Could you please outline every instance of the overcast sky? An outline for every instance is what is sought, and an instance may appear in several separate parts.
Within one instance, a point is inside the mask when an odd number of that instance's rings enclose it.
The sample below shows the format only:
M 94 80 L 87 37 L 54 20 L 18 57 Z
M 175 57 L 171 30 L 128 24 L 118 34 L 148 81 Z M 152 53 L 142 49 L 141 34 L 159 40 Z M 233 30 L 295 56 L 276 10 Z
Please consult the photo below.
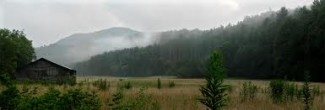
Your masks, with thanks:
M 83 33 L 95 31 L 112 27 L 128 27 L 136 30 L 149 32 L 170 30 L 186 28 L 191 29 L 197 28 L 200 29 L 208 29 L 231 23 L 235 23 L 248 15 L 255 15 L 268 10 L 277 10 L 284 6 L 288 8 L 294 8 L 299 6 L 310 5 L 313 0 L 0 0 L 0 27 L 4 28 L 24 30 L 24 31 L 29 39 L 33 40 L 33 45 L 36 47 L 53 43 L 65 37 L 74 33 Z

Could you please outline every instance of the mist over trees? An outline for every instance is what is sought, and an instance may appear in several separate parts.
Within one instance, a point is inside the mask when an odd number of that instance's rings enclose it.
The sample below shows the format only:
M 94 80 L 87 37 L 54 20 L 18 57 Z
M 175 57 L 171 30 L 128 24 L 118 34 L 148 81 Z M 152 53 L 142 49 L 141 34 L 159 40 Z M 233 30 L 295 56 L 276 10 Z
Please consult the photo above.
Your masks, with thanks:
M 103 53 L 107 51 L 119 50 L 119 49 L 135 47 L 137 46 L 140 47 L 146 46 L 152 43 L 150 36 L 152 34 L 140 32 L 126 28 L 119 27 L 111 28 L 99 31 L 88 33 L 82 33 L 74 34 L 65 38 L 60 40 L 53 44 L 36 48 L 35 49 L 36 54 L 38 58 L 42 58 L 42 57 L 63 65 L 70 65 L 74 63 L 86 60 L 90 58 L 91 56 Z
M 286 78 L 290 80 L 303 80 L 304 72 L 309 70 L 312 81 L 325 81 L 325 0 L 315 0 L 312 6 L 308 7 L 300 7 L 290 11 L 284 7 L 280 10 L 276 12 L 271 11 L 254 16 L 250 16 L 234 25 L 222 26 L 214 29 L 202 31 L 198 30 L 185 30 L 162 32 L 159 38 L 161 38 L 158 43 L 145 47 L 138 47 L 114 51 L 95 56 L 93 56 L 90 60 L 78 63 L 75 66 L 78 71 L 79 75 L 96 75 L 119 76 L 139 76 L 162 75 L 175 75 L 179 77 L 202 77 L 206 72 L 206 68 L 207 57 L 216 49 L 220 49 L 224 54 L 228 77 L 253 78 L 267 79 L 276 78 Z

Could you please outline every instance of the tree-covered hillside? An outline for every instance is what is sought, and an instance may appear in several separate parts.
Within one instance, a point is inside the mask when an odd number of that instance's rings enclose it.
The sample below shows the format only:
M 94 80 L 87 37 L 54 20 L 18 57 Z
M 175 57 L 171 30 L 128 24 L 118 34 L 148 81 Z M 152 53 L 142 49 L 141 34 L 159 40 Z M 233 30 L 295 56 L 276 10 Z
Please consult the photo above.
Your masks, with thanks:
M 256 16 L 246 17 L 243 21 L 239 22 L 235 25 L 222 26 L 214 29 L 204 31 L 196 30 L 184 30 L 164 32 L 161 33 L 159 42 L 153 45 L 141 48 L 133 48 L 114 51 L 95 56 L 87 61 L 81 62 L 75 65 L 79 75 L 98 75 L 121 76 L 138 76 L 161 75 L 176 75 L 180 77 L 202 77 L 206 71 L 206 60 L 213 50 L 218 49 L 222 50 L 224 55 L 228 74 L 229 77 L 252 78 L 262 78 L 266 79 L 273 78 L 286 78 L 290 80 L 302 80 L 304 71 L 309 71 L 313 81 L 325 81 L 325 0 L 316 0 L 312 6 L 298 8 L 289 12 L 285 7 L 276 12 L 267 12 Z
M 45 58 L 60 64 L 68 65 L 88 59 L 94 55 L 100 54 L 106 51 L 119 50 L 117 49 L 129 48 L 139 46 L 147 46 L 152 42 L 147 39 L 147 34 L 126 28 L 119 27 L 115 27 L 103 30 L 90 33 L 82 33 L 74 34 L 63 39 L 62 39 L 55 43 L 47 46 L 43 46 L 35 49 L 36 54 L 38 58 Z

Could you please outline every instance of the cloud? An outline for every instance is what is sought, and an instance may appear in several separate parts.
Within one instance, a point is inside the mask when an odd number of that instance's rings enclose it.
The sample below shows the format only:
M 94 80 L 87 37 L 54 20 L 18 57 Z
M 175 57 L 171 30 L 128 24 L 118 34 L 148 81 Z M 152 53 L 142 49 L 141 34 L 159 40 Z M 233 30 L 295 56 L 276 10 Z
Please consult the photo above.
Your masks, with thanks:
M 197 28 L 202 29 L 207 29 L 230 23 L 235 23 L 248 15 L 254 15 L 270 9 L 276 10 L 283 6 L 291 8 L 313 3 L 311 0 L 0 0 L 0 26 L 12 29 L 23 29 L 29 39 L 33 40 L 34 47 L 52 43 L 62 38 L 75 33 L 83 32 L 83 33 L 119 26 L 129 27 L 137 30 L 146 31 L 160 31 L 186 28 L 191 29 Z
M 122 22 L 109 12 L 103 4 L 77 4 L 55 3 L 50 3 L 38 2 L 32 3 L 8 2 L 4 7 L 4 17 L 3 21 L 6 28 L 24 30 L 28 37 L 33 40 L 37 47 L 43 44 L 48 44 L 58 40 L 64 37 L 72 34 L 78 32 L 89 32 L 107 28 L 111 26 L 124 26 Z
M 3 10 L 3 6 L 4 2 L 3 4 L 4 1 L 0 0 L 0 27 L 4 27 L 3 21 L 4 17 Z
M 236 8 L 232 7 L 228 5 L 219 4 L 215 3 L 216 4 L 185 4 L 181 5 L 175 4 L 140 4 L 136 5 L 128 4 L 110 4 L 108 7 L 110 11 L 125 23 L 131 26 L 142 30 L 157 31 L 173 29 L 190 28 L 199 28 L 203 29 L 212 28 L 218 26 L 220 22 L 228 22 L 233 19 L 233 12 L 237 11 Z

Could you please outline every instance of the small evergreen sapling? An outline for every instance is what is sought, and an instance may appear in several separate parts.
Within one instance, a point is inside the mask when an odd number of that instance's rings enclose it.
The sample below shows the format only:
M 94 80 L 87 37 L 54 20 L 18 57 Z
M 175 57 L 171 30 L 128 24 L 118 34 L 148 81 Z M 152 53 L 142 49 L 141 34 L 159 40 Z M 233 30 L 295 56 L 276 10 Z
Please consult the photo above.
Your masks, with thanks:
M 223 64 L 223 57 L 221 52 L 217 51 L 215 51 L 210 58 L 208 69 L 208 74 L 206 77 L 206 84 L 205 86 L 201 86 L 200 91 L 203 96 L 203 97 L 199 99 L 200 102 L 208 107 L 212 110 L 218 110 L 222 109 L 222 107 L 226 106 L 228 102 L 227 86 L 223 84 L 225 76 L 225 68 Z
M 302 90 L 303 95 L 304 109 L 305 110 L 310 110 L 311 108 L 311 106 L 313 99 L 311 92 L 310 85 L 310 81 L 309 83 L 310 77 L 308 72 L 305 73 L 305 78 Z

